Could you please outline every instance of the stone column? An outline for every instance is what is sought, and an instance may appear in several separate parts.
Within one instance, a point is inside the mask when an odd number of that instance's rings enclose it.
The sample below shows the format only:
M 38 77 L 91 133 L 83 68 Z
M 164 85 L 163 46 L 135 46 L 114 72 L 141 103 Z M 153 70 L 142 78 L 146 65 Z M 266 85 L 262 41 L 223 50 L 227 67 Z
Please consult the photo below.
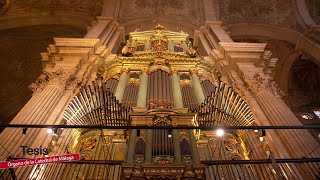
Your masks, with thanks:
M 139 77 L 140 81 L 138 94 L 137 107 L 146 107 L 147 92 L 148 84 L 148 80 L 147 69 L 145 68 L 141 70 L 140 79 Z
M 243 76 L 247 84 L 249 89 L 254 95 L 258 103 L 263 110 L 270 121 L 271 125 L 276 126 L 302 126 L 301 122 L 300 122 L 287 106 L 281 98 L 281 92 L 274 81 L 271 81 L 270 77 L 261 72 L 250 76 Z M 297 130 L 292 129 L 288 130 L 278 130 L 277 132 L 282 140 L 285 144 L 285 146 L 289 153 L 292 158 L 310 157 L 319 157 L 320 155 L 319 142 L 306 130 Z M 307 165 L 303 166 L 294 164 L 298 170 L 297 176 L 302 177 L 306 177 L 310 176 L 304 171 L 309 171 L 316 175 L 317 171 L 317 167 L 311 165 Z
M 50 82 L 49 84 L 45 85 L 44 83 L 40 83 L 37 85 L 33 84 L 32 88 L 36 91 L 32 97 L 12 121 L 11 124 L 45 124 L 46 119 L 54 108 L 57 103 L 61 97 L 64 91 L 63 86 L 62 87 Z M 40 132 L 40 129 L 29 129 L 26 135 L 22 136 L 20 130 L 14 129 L 9 129 L 7 128 L 1 133 L 0 138 L 1 144 L 12 154 L 21 154 L 20 145 L 30 145 L 32 142 L 34 137 L 32 137 Z M 2 147 L 0 151 L 1 153 L 2 159 L 8 157 L 8 153 Z M 43 75 L 43 79 L 47 79 L 47 76 Z M 42 88 L 39 86 L 44 86 Z
M 129 69 L 127 68 L 122 68 L 121 73 L 120 79 L 117 87 L 115 91 L 115 96 L 117 100 L 121 103 L 122 101 L 123 95 L 129 78 Z
M 193 69 L 191 71 L 190 69 L 191 77 L 192 85 L 195 93 L 198 105 L 200 105 L 204 102 L 205 98 L 204 95 L 200 82 L 199 78 L 197 74 L 197 70 Z
M 256 125 L 261 126 L 272 126 L 272 125 L 267 117 L 261 108 L 257 101 L 252 95 L 250 91 L 244 85 L 244 84 L 240 78 L 234 70 L 230 70 L 229 78 L 230 78 L 232 82 L 232 86 L 235 91 L 241 95 L 248 104 L 249 105 L 254 117 Z M 276 158 L 292 158 L 291 154 L 288 151 L 285 145 L 285 144 L 280 137 L 276 130 L 267 130 L 266 133 L 266 139 L 265 139 L 272 152 L 278 157 Z M 284 173 L 288 172 L 286 176 L 290 176 L 292 174 L 289 172 L 296 172 L 296 174 L 299 179 L 303 179 L 297 168 L 294 164 L 286 164 L 286 168 L 283 169 Z M 295 177 L 290 177 L 288 178 L 292 179 Z M 258 157 L 261 158 L 265 158 L 263 157 Z

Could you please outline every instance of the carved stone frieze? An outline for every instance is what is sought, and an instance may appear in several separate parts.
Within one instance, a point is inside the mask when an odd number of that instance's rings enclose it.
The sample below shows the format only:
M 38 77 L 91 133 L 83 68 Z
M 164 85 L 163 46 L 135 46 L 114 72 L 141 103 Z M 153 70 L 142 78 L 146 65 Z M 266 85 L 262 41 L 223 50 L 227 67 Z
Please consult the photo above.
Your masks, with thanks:
M 248 90 L 257 95 L 258 94 L 263 91 L 271 91 L 276 97 L 281 98 L 285 95 L 283 91 L 279 88 L 275 81 L 268 75 L 267 75 L 260 73 L 256 73 L 251 77 L 247 75 L 244 75 L 245 86 L 249 89 Z

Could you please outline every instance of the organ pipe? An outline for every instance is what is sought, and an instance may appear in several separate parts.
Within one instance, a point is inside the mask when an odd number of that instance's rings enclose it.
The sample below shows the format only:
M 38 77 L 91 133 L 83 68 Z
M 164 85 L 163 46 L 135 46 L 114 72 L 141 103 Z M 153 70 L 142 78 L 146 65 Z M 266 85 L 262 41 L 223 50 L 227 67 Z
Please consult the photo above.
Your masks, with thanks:
M 129 121 L 128 111 L 131 109 L 127 106 L 125 107 L 120 104 L 112 92 L 109 85 L 113 86 L 116 81 L 111 81 L 111 83 L 93 82 L 93 86 L 87 86 L 83 87 L 81 91 L 72 99 L 67 108 L 63 116 L 65 120 L 72 124 L 77 125 L 98 125 L 117 126 L 128 125 Z
M 168 73 L 161 70 L 156 70 L 158 71 L 153 72 L 149 75 L 148 82 L 148 96 L 147 94 L 148 102 L 147 100 L 149 109 L 158 108 L 171 108 L 173 107 L 173 103 L 172 86 L 170 81 L 170 76 Z
M 213 85 L 209 88 L 205 89 L 204 92 L 211 92 L 211 94 L 205 101 L 197 110 L 198 114 L 198 122 L 200 126 L 208 126 L 225 125 L 244 126 L 251 125 L 254 121 L 252 112 L 246 102 L 228 86 L 221 82 L 219 86 L 212 89 Z M 210 83 L 209 81 L 205 82 L 202 83 Z

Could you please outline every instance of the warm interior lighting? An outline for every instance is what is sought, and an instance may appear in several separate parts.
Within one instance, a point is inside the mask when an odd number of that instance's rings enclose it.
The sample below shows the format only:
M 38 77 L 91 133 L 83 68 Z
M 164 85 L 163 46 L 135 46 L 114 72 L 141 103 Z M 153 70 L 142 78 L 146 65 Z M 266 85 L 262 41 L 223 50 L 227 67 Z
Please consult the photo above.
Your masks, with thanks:
M 172 130 L 170 128 L 168 131 L 168 137 L 171 138 L 172 136 Z
M 216 133 L 218 137 L 219 136 L 220 137 L 224 135 L 224 130 L 222 129 L 218 129 Z
M 260 139 L 259 140 L 262 142 L 264 139 L 264 137 L 262 136 L 258 138 Z
M 47 131 L 48 134 L 52 134 L 53 133 L 53 129 L 52 128 L 48 128 Z
M 255 129 L 254 132 L 257 133 L 260 131 L 257 129 Z

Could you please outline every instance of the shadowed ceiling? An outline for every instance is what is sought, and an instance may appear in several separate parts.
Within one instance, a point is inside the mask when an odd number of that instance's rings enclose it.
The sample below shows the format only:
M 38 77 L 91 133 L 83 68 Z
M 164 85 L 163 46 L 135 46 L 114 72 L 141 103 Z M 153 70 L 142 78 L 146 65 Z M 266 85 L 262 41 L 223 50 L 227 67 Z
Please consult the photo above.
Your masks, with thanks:
M 39 25 L 37 26 L 25 27 L 21 28 L 9 29 L 0 31 L 0 99 L 0 117 L 1 123 L 5 123 L 11 120 L 15 115 L 30 98 L 32 92 L 28 90 L 28 86 L 37 79 L 41 72 L 42 68 L 40 56 L 40 52 L 45 52 L 48 45 L 53 43 L 53 37 L 82 37 L 86 33 L 85 29 L 80 29 L 68 26 L 58 25 Z

